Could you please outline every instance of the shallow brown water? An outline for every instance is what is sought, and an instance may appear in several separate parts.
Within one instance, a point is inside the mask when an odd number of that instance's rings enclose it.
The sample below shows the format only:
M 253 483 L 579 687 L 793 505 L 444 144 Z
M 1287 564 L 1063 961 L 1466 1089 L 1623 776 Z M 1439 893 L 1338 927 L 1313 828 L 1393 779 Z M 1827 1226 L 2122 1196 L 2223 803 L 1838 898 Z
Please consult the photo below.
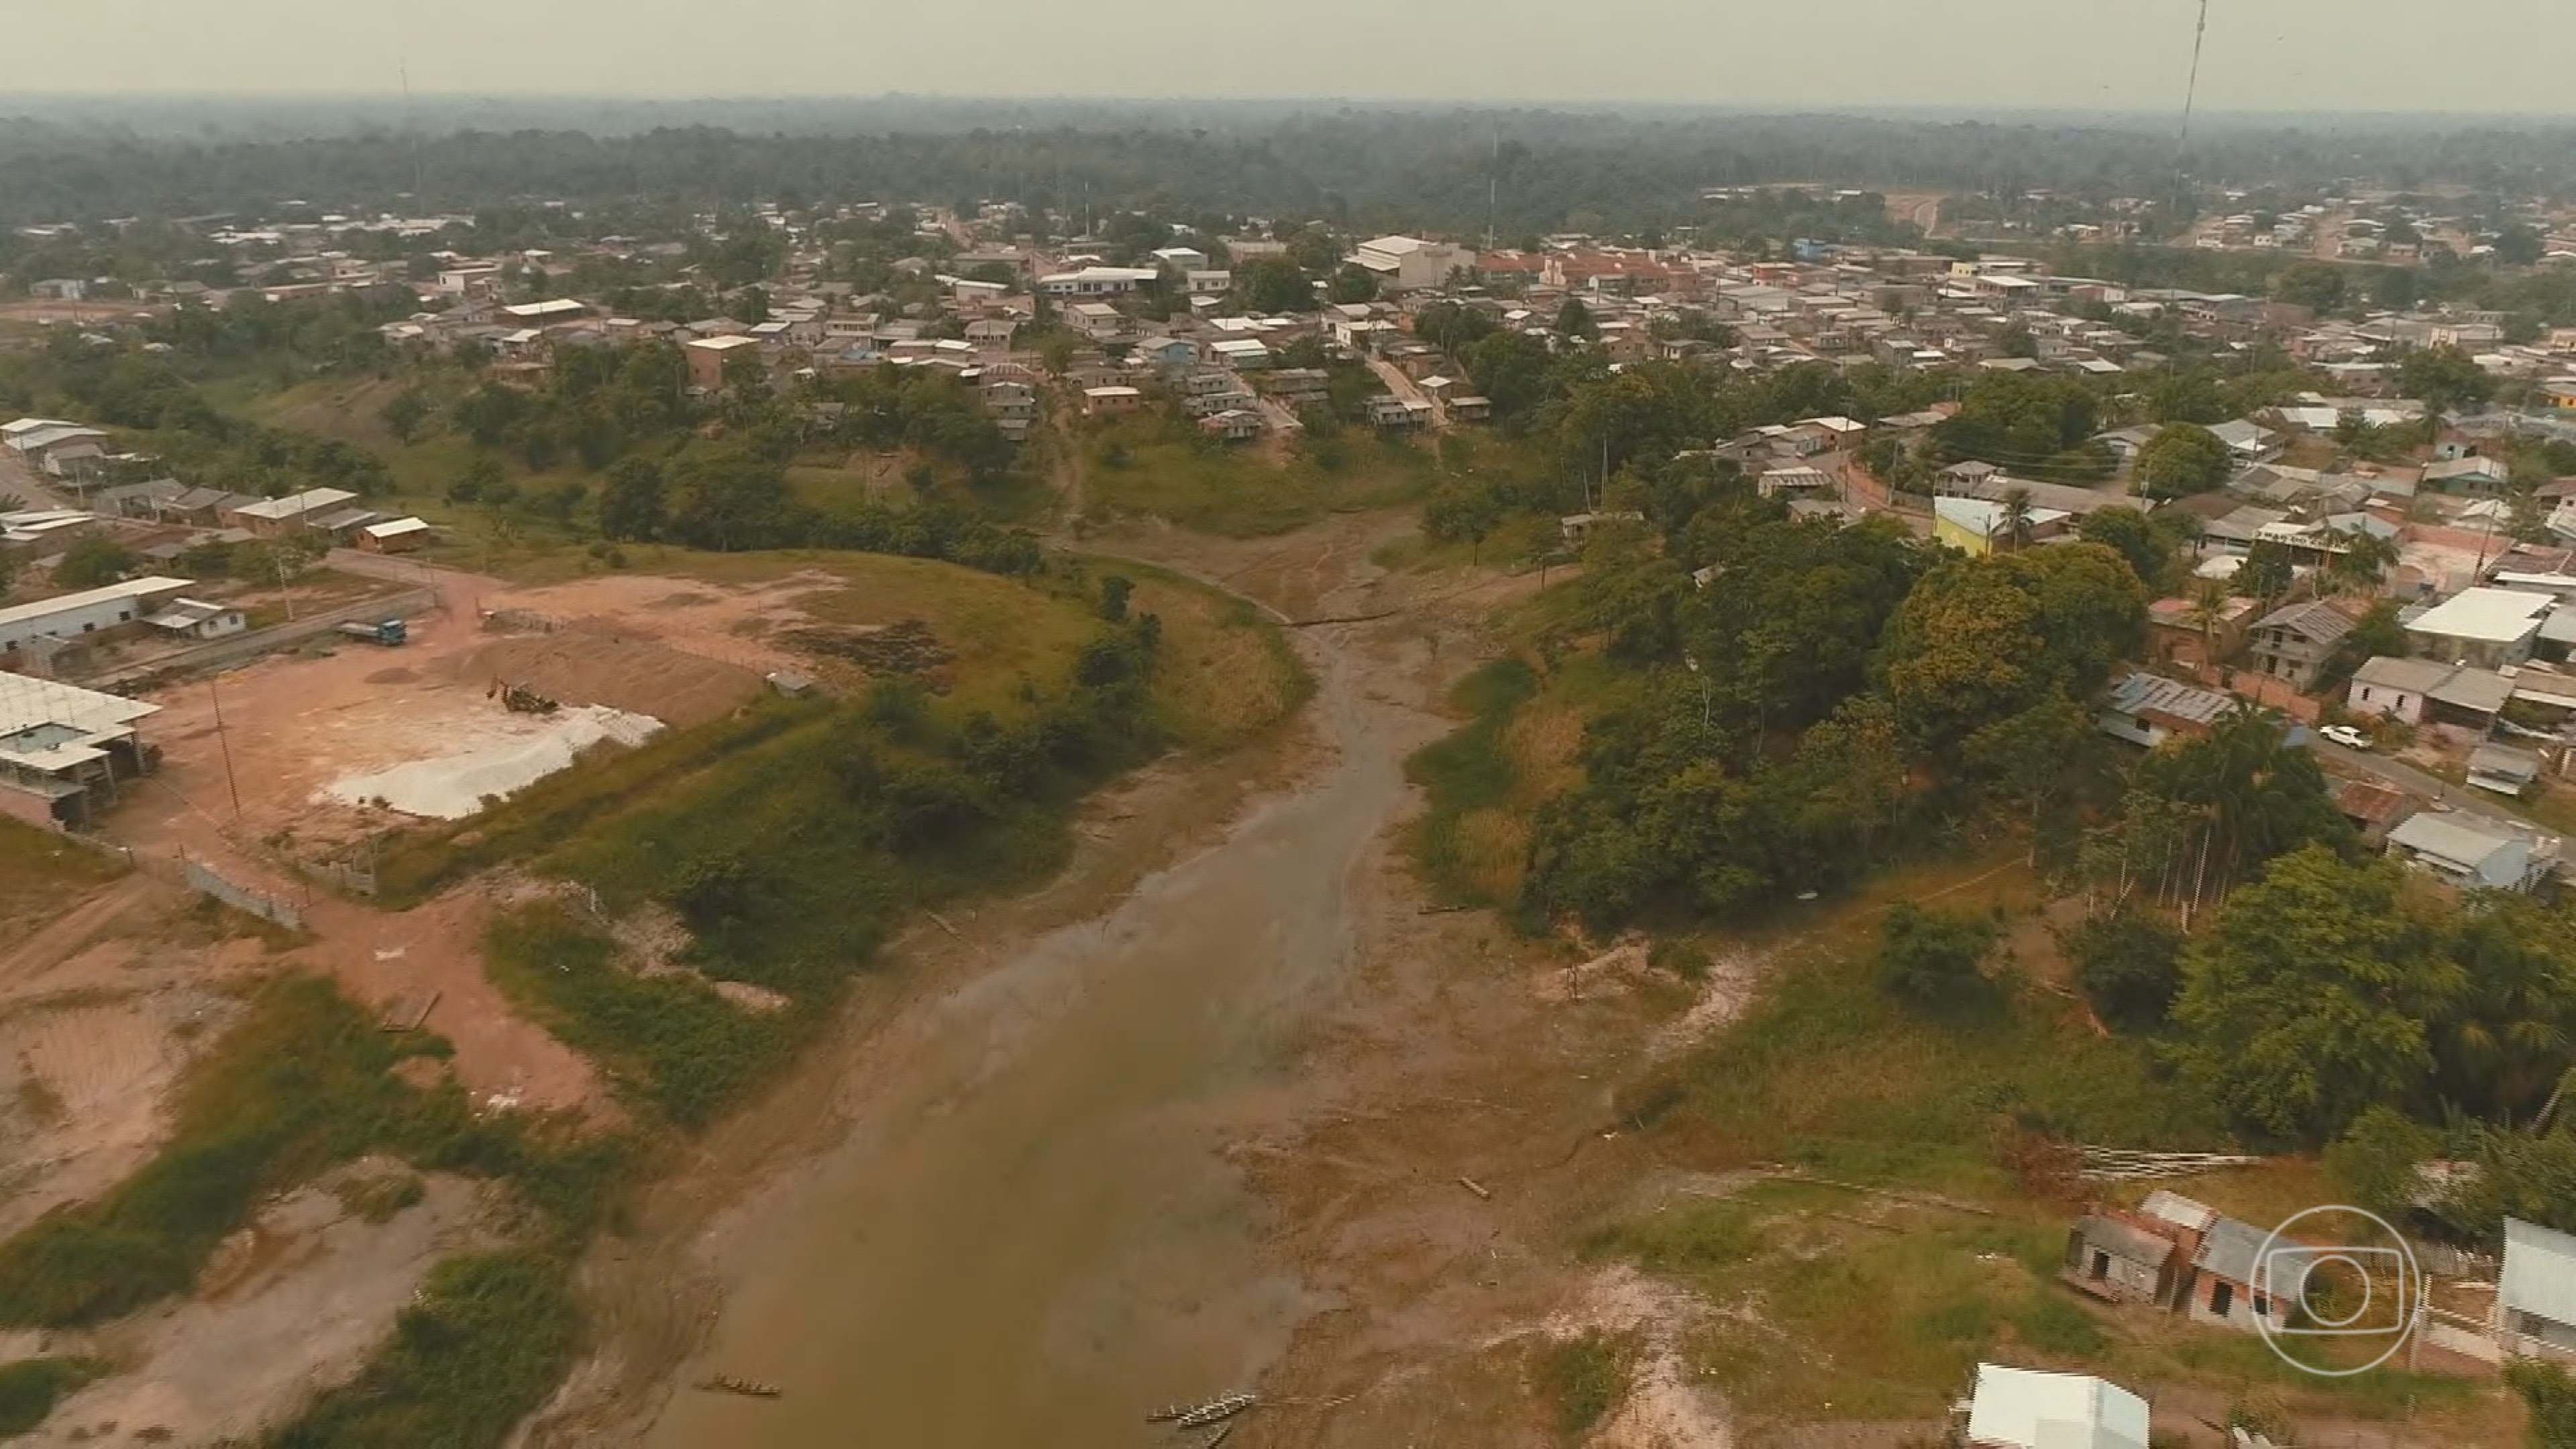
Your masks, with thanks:
M 729 1449 L 733 1446 L 1128 1446 L 1157 1441 L 1140 1421 L 1145 1409 L 1251 1383 L 1314 1302 L 1298 1283 L 1262 1267 L 1260 1204 L 1218 1153 L 1226 1134 L 1287 1078 L 1299 1034 L 1345 974 L 1359 934 L 1354 874 L 1403 800 L 1401 712 L 1364 699 L 1349 660 L 1326 644 L 1318 659 L 1317 728 L 1332 751 L 1295 789 L 1253 809 L 1216 845 L 1148 878 L 1109 913 L 1053 933 L 901 1024 L 841 1137 L 820 1161 L 727 1226 L 722 1274 L 729 1290 L 708 1348 L 683 1376 L 723 1372 L 779 1383 L 785 1396 L 768 1402 L 680 1390 L 646 1439 L 657 1449 Z

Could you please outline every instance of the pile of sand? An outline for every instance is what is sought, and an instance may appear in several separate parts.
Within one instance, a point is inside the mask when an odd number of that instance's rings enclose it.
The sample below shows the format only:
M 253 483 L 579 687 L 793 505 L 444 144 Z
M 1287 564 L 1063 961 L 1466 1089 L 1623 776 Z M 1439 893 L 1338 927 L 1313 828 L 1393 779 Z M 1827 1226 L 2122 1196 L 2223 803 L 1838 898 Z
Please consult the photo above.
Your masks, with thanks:
M 601 742 L 636 746 L 664 728 L 658 719 L 599 706 L 583 706 L 544 716 L 512 715 L 495 718 L 484 738 L 454 753 L 335 780 L 323 792 L 332 799 L 354 804 L 378 800 L 403 813 L 437 819 L 461 819 L 482 809 L 488 798 L 503 798 L 571 765 L 579 752 Z

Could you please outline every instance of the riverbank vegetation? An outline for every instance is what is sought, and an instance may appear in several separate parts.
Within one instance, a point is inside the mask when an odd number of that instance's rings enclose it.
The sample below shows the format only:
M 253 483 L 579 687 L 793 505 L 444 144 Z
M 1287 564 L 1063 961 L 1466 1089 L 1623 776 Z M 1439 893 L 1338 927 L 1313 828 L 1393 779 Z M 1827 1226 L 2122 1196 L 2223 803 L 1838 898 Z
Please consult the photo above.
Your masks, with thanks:
M 1527 931 L 1651 937 L 1655 963 L 1752 985 L 1733 1021 L 1627 1084 L 1618 1111 L 1664 1162 L 1708 1173 L 1785 1174 L 1847 1186 L 1771 1190 L 1600 1225 L 1595 1250 L 1695 1283 L 1762 1331 L 1713 1333 L 1706 1369 L 1797 1418 L 1926 1414 L 1978 1357 L 2008 1343 L 2041 1361 L 2292 1400 L 2317 1414 L 2395 1418 L 2407 1399 L 2364 1391 L 2306 1395 L 2261 1364 L 2082 1309 L 2050 1282 L 2066 1217 L 2099 1192 L 2079 1179 L 2078 1145 L 2274 1155 L 2268 1166 L 2176 1184 L 2229 1210 L 2272 1215 L 2302 1193 L 2406 1204 L 2416 1160 L 2479 1160 L 2485 1188 L 2436 1205 L 2452 1239 L 2491 1246 L 2505 1211 L 2564 1227 L 2576 1136 L 2528 1126 L 2576 1061 L 2576 916 L 2522 896 L 2454 897 L 2362 849 L 2314 756 L 2274 717 L 2246 709 L 2150 752 L 2119 745 L 2095 728 L 2095 701 L 2141 643 L 2147 587 L 2116 538 L 1962 558 L 1880 523 L 1798 522 L 1719 463 L 1635 465 L 1611 487 L 1640 517 L 1592 522 L 1577 576 L 1536 596 L 1506 622 L 1510 651 L 1459 686 L 1460 729 L 1414 759 L 1429 800 L 1413 844 L 1426 877 L 1454 899 L 1498 905 Z M 2428 1382 L 2415 1404 L 2480 1425 L 2493 1403 Z M 1851 1232 L 1839 1218 L 1898 1202 L 1904 1217 Z

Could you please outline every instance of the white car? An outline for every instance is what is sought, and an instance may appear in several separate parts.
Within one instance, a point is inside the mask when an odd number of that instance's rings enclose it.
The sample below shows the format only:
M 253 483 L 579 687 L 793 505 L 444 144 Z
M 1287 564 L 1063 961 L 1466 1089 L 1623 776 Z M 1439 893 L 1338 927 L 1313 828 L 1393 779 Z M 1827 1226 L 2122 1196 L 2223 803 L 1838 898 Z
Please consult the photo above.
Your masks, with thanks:
M 2371 746 L 2370 738 L 2354 727 L 2342 725 L 2321 726 L 2316 732 L 2323 738 L 2333 743 L 2355 750 L 2369 750 Z

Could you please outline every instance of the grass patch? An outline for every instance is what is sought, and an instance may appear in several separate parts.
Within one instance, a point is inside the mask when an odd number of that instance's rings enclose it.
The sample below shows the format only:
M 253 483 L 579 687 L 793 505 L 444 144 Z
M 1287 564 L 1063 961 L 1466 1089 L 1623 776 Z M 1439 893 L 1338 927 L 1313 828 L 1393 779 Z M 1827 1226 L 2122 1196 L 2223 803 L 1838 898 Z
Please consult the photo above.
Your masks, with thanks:
M 486 1446 L 498 1444 L 524 1416 L 542 1404 L 569 1366 L 576 1347 L 578 1320 L 565 1260 L 522 1249 L 451 1258 L 434 1268 L 413 1305 L 402 1310 L 392 1338 L 352 1383 L 324 1392 L 298 1419 L 266 1440 L 270 1449 L 363 1449 L 393 1445 Z
M 1517 772 L 1505 748 L 1505 735 L 1515 712 L 1538 694 L 1538 676 L 1520 659 L 1507 657 L 1485 665 L 1462 679 L 1451 694 L 1451 706 L 1468 718 L 1460 729 L 1416 752 L 1408 762 L 1408 775 L 1426 790 L 1427 806 L 1414 831 L 1415 851 L 1428 879 L 1448 900 L 1490 905 L 1508 904 L 1528 847 L 1524 831 L 1514 852 L 1507 841 L 1497 848 L 1495 827 L 1514 790 Z
M 105 1366 L 89 1359 L 46 1357 L 0 1365 L 0 1440 L 27 1432 L 42 1424 L 59 1401 L 105 1373 Z
M 732 1005 L 701 979 L 687 975 L 640 976 L 619 965 L 616 941 L 553 903 L 513 910 L 497 919 L 485 941 L 486 971 L 516 1006 L 594 1060 L 627 1094 L 649 1101 L 677 1122 L 699 1125 L 743 1089 L 780 1063 L 800 1032 L 795 1017 L 755 1014 Z
M 2001 908 L 2019 922 L 2037 898 L 2037 885 L 2018 864 L 1990 872 L 1975 863 L 1892 873 L 1857 899 L 1817 910 L 1771 969 L 1770 983 L 1739 1022 L 1632 1091 L 1628 1109 L 1711 1166 L 1791 1161 L 1837 1177 L 1914 1184 L 2001 1200 L 2013 1198 L 2018 1186 L 1999 1160 L 2000 1134 L 2015 1127 L 2065 1139 L 2140 1147 L 2223 1150 L 2229 1139 L 2209 1108 L 2159 1070 L 2147 1043 L 2094 1035 L 2070 1003 L 2019 982 L 2033 964 L 2005 957 L 1987 968 L 2001 978 L 1990 1007 L 1969 1015 L 1933 1015 L 1909 1009 L 1880 988 L 1874 969 L 1881 920 L 1888 904 L 1944 893 L 1937 904 L 1947 911 Z M 2018 931 L 2010 937 L 2018 950 L 2046 949 L 2044 932 Z
M 1165 569 L 1124 559 L 1090 556 L 1081 561 L 1089 582 L 1117 574 L 1132 581 L 1131 614 L 1152 613 L 1162 621 L 1162 642 L 1153 682 L 1157 720 L 1176 741 L 1196 748 L 1225 747 L 1254 738 L 1287 718 L 1313 694 L 1314 683 L 1284 632 L 1247 601 Z
M 1672 1277 L 1739 1311 L 1716 1321 L 1693 1347 L 1693 1356 L 1728 1388 L 1759 1395 L 1766 1415 L 1788 1418 L 1901 1418 L 1934 1415 L 1977 1361 L 2011 1349 L 2023 1360 L 2081 1360 L 2104 1351 L 2110 1339 L 2093 1317 L 2048 1280 L 2063 1230 L 2044 1220 L 1996 1219 L 1885 1204 L 1808 1184 L 1761 1184 L 1733 1198 L 1680 1205 L 1597 1236 L 1591 1251 L 1633 1259 L 1650 1272 Z
M 1185 527 L 1233 537 L 1268 536 L 1293 530 L 1330 512 L 1390 507 L 1419 501 L 1444 472 L 1459 469 L 1473 444 L 1443 441 L 1446 459 L 1431 446 L 1350 430 L 1332 438 L 1307 441 L 1282 460 L 1261 450 L 1206 443 L 1186 426 L 1176 428 L 1166 420 L 1139 417 L 1101 427 L 1084 435 L 1084 492 L 1089 511 L 1097 515 L 1150 514 Z
M 1556 1428 L 1569 1439 L 1581 1436 L 1607 1418 L 1627 1393 L 1630 1347 L 1622 1340 L 1596 1331 L 1551 1343 L 1540 1354 L 1534 1375 L 1540 1394 L 1552 1404 Z
M 387 1034 L 321 978 L 289 975 L 263 986 L 244 1017 L 190 1069 L 179 1088 L 172 1141 L 147 1164 L 94 1202 L 57 1209 L 0 1246 L 0 1325 L 72 1327 L 111 1318 L 188 1289 L 214 1247 L 249 1221 L 261 1199 L 369 1152 L 390 1152 L 422 1167 L 513 1179 L 551 1227 L 578 1234 L 594 1222 L 623 1154 L 622 1144 L 598 1140 L 570 1146 L 552 1139 L 548 1124 L 476 1117 L 459 1086 L 419 1089 L 396 1078 L 393 1066 L 443 1045 L 422 1033 Z

